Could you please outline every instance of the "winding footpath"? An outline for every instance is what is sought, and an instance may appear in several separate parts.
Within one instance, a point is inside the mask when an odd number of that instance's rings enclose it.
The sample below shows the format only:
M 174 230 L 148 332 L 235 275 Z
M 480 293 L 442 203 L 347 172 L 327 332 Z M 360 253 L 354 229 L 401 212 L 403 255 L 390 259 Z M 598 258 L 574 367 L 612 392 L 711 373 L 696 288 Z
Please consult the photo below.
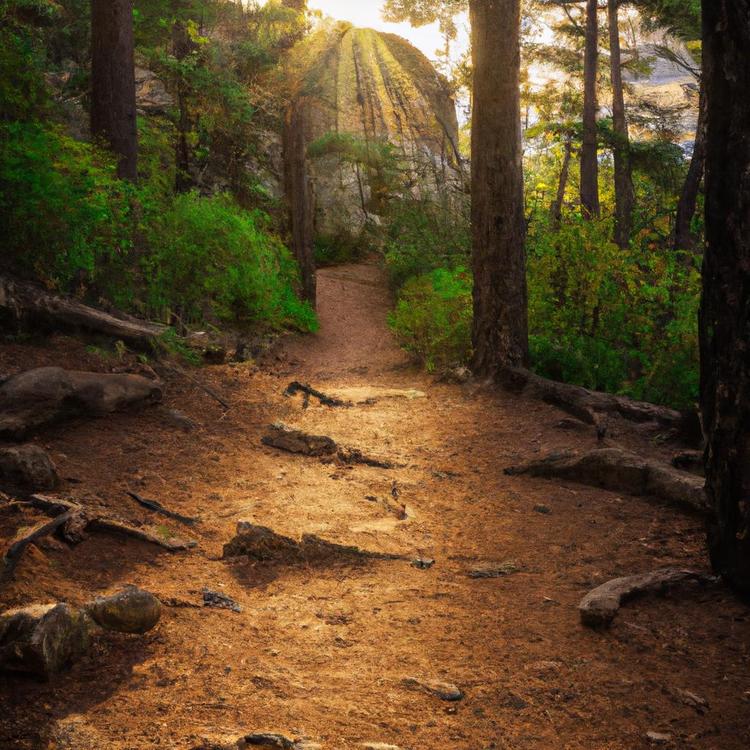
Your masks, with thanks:
M 168 556 L 135 542 L 92 538 L 72 551 L 44 550 L 25 567 L 11 596 L 80 597 L 130 581 L 154 592 L 169 604 L 159 627 L 144 639 L 106 636 L 91 655 L 51 685 L 1 683 L 0 747 L 134 750 L 230 747 L 241 735 L 270 731 L 329 750 L 396 747 L 402 750 L 568 750 L 636 750 L 662 741 L 674 748 L 737 750 L 750 745 L 750 619 L 747 611 L 719 587 L 688 587 L 667 598 L 648 597 L 628 606 L 605 634 L 581 627 L 576 606 L 588 589 L 612 577 L 673 565 L 705 568 L 702 522 L 641 498 L 502 473 L 505 467 L 552 450 L 595 445 L 594 432 L 572 433 L 555 428 L 563 414 L 549 406 L 475 384 L 440 383 L 416 369 L 394 342 L 385 323 L 391 300 L 379 267 L 363 263 L 319 272 L 320 334 L 286 340 L 259 369 L 244 365 L 213 367 L 205 375 L 234 405 L 227 415 L 188 383 L 169 388 L 169 399 L 201 426 L 185 436 L 152 413 L 58 430 L 48 441 L 66 476 L 78 478 L 73 490 L 121 507 L 123 485 L 203 521 L 196 529 L 199 551 Z M 405 559 L 261 564 L 221 559 L 238 521 L 250 521 L 296 539 L 305 534 Z M 387 470 L 289 454 L 260 444 L 268 424 L 278 421 L 396 464 Z M 293 379 L 353 402 L 351 408 L 333 408 L 282 394 Z M 242 612 L 198 607 L 204 587 L 232 597 Z M 622 427 L 612 439 L 650 451 L 647 439 Z M 462 700 L 445 700 L 424 686 L 459 687 Z M 687 690 L 708 704 L 699 710 L 685 699 Z M 103 446 L 107 456 L 92 463 L 92 446 Z

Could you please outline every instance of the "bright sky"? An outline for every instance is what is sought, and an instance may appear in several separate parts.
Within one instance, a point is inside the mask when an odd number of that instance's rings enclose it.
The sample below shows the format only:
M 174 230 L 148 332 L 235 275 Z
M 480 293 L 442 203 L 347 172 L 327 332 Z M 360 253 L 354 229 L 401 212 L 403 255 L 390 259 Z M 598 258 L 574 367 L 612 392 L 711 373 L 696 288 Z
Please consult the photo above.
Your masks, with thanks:
M 381 15 L 382 0 L 309 0 L 310 9 L 319 9 L 325 14 L 337 20 L 349 21 L 359 27 L 368 27 L 397 34 L 407 39 L 430 59 L 435 59 L 435 51 L 443 47 L 443 40 L 436 23 L 430 26 L 417 29 L 412 28 L 408 23 L 396 24 L 383 22 Z M 466 29 L 462 29 L 461 36 L 464 40 L 467 36 Z M 462 39 L 459 39 L 457 48 L 462 46 Z

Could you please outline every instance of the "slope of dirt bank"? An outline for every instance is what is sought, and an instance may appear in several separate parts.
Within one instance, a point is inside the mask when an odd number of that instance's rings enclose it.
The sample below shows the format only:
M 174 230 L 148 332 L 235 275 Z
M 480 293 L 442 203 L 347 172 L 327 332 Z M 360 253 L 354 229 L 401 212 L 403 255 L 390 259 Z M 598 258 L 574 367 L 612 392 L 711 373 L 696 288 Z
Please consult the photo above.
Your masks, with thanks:
M 0 592 L 0 607 L 60 599 L 77 603 L 128 582 L 150 589 L 168 603 L 160 626 L 145 637 L 105 635 L 71 671 L 45 685 L 0 675 L 0 747 L 9 749 L 124 750 L 212 748 L 259 729 L 312 739 L 328 750 L 345 750 L 369 741 L 393 744 L 404 750 L 572 749 L 627 750 L 650 747 L 649 731 L 670 736 L 672 748 L 736 750 L 750 746 L 750 611 L 719 586 L 688 587 L 665 598 L 647 598 L 626 606 L 606 634 L 582 628 L 577 603 L 591 587 L 612 577 L 672 565 L 705 569 L 702 521 L 648 501 L 575 485 L 503 475 L 503 468 L 554 449 L 595 446 L 595 434 L 563 432 L 554 427 L 564 415 L 550 406 L 477 387 L 439 384 L 413 368 L 389 337 L 384 321 L 390 300 L 377 267 L 357 265 L 320 272 L 322 330 L 317 336 L 286 341 L 261 369 L 248 365 L 212 367 L 197 373 L 231 401 L 228 414 L 191 383 L 177 378 L 166 385 L 168 406 L 183 410 L 198 426 L 188 434 L 169 424 L 161 409 L 60 426 L 40 437 L 67 481 L 62 494 L 108 508 L 129 520 L 161 524 L 185 535 L 185 528 L 153 517 L 124 494 L 129 489 L 202 522 L 187 532 L 200 543 L 196 550 L 169 555 L 137 541 L 94 536 L 73 549 L 53 542 L 29 550 L 10 586 Z M 302 565 L 229 564 L 219 558 L 241 519 L 299 538 L 304 532 L 374 551 L 404 554 L 408 559 Z M 278 420 L 395 462 L 395 469 L 348 466 L 280 452 L 260 445 L 265 426 Z M 43 363 L 99 369 L 113 367 L 69 339 L 7 345 L 0 350 L 0 371 L 10 372 Z M 370 401 L 350 408 L 329 408 L 282 395 L 290 380 L 310 382 L 324 392 L 368 388 Z M 409 677 L 454 683 L 465 691 L 465 700 L 450 704 L 401 684 Z M 642 433 L 617 425 L 612 440 L 648 453 L 665 452 Z M 229 595 L 241 605 L 242 613 L 198 607 L 204 587 Z M 468 571 L 510 563 L 503 578 L 473 579 Z M 377 399 L 383 388 L 422 391 L 423 397 Z M 707 707 L 690 707 L 683 690 L 705 699 Z M 409 565 L 418 556 L 436 560 L 426 571 Z M 2 539 L 13 533 L 12 518 L 0 516 Z

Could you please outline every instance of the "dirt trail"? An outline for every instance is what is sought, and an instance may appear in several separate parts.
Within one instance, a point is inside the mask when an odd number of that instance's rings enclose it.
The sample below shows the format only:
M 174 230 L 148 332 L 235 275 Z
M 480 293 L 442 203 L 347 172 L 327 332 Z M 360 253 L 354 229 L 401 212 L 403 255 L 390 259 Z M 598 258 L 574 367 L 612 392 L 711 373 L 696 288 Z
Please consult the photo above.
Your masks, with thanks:
M 16 584 L 0 594 L 2 606 L 63 597 L 75 602 L 130 581 L 175 604 L 199 604 L 204 586 L 232 596 L 243 612 L 169 606 L 159 627 L 146 637 L 102 636 L 86 659 L 48 686 L 0 678 L 0 747 L 133 750 L 215 748 L 257 729 L 316 740 L 327 750 L 346 750 L 367 742 L 389 743 L 405 750 L 573 749 L 630 750 L 649 747 L 648 731 L 669 734 L 674 748 L 736 750 L 750 745 L 750 612 L 720 587 L 688 588 L 667 598 L 647 598 L 625 608 L 609 633 L 596 633 L 580 626 L 576 605 L 589 588 L 611 577 L 673 564 L 704 568 L 702 521 L 643 500 L 578 486 L 504 475 L 502 468 L 550 449 L 595 445 L 595 434 L 573 435 L 554 428 L 562 414 L 549 406 L 472 385 L 441 385 L 413 368 L 387 332 L 388 294 L 377 266 L 359 265 L 321 271 L 319 281 L 321 332 L 313 337 L 290 339 L 262 369 L 244 365 L 215 367 L 200 373 L 233 402 L 229 414 L 184 380 L 168 384 L 169 404 L 186 412 L 201 426 L 187 435 L 169 426 L 157 411 L 58 428 L 43 439 L 69 482 L 66 493 L 140 521 L 153 520 L 122 493 L 129 488 L 203 522 L 194 530 L 199 550 L 172 556 L 137 542 L 93 537 L 72 550 L 55 544 L 33 551 L 18 569 Z M 238 520 L 249 520 L 292 536 L 312 532 L 332 541 L 408 556 L 406 560 L 300 566 L 229 564 L 219 558 Z M 265 424 L 278 420 L 399 463 L 397 470 L 343 466 L 260 446 Z M 2 348 L 1 370 L 52 362 L 107 366 L 68 340 Z M 289 380 L 303 380 L 331 393 L 344 390 L 370 402 L 338 410 L 281 395 Z M 451 704 L 402 686 L 409 677 L 455 683 L 467 696 Z M 612 439 L 653 453 L 647 437 L 618 426 Z M 469 578 L 470 569 L 509 563 L 510 575 L 488 580 Z M 421 390 L 425 397 L 383 397 L 381 389 Z M 700 713 L 685 703 L 685 689 L 708 701 Z M 416 556 L 436 560 L 427 571 L 409 565 Z

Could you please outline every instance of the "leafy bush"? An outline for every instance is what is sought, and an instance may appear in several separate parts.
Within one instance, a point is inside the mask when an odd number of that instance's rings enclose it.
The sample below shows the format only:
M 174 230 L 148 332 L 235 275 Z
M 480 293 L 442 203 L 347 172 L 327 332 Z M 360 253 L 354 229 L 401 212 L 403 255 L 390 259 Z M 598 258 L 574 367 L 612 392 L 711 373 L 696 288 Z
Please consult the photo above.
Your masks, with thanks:
M 385 262 L 391 283 L 397 290 L 411 278 L 423 275 L 440 268 L 451 269 L 467 266 L 470 249 L 470 231 L 467 220 L 454 208 L 430 201 L 404 200 L 392 207 L 389 218 L 385 248 Z
M 35 123 L 13 122 L 0 126 L 0 233 L 4 237 L 6 259 L 12 269 L 19 273 L 40 278 L 51 286 L 70 291 L 74 282 L 84 277 L 90 282 L 107 288 L 109 279 L 117 278 L 119 283 L 125 281 L 123 261 L 131 249 L 132 241 L 128 226 L 131 219 L 131 201 L 135 195 L 133 187 L 116 179 L 113 159 L 93 146 L 75 141 L 58 129 Z
M 694 403 L 698 394 L 697 314 L 700 294 L 700 276 L 693 257 L 655 244 L 648 231 L 623 251 L 612 242 L 612 218 L 590 221 L 571 217 L 555 232 L 542 221 L 532 224 L 528 244 L 528 263 L 530 338 L 533 367 L 544 376 L 593 388 L 683 407 Z
M 316 316 L 309 304 L 300 301 L 293 292 L 298 280 L 295 262 L 286 247 L 266 229 L 267 217 L 259 212 L 247 212 L 239 209 L 228 195 L 202 198 L 195 192 L 177 196 L 168 211 L 147 228 L 146 238 L 151 251 L 142 261 L 148 283 L 148 303 L 153 309 L 166 308 L 179 311 L 184 320 L 201 320 L 214 317 L 219 320 L 246 323 L 263 322 L 274 329 L 289 325 L 306 331 L 315 330 Z
M 390 316 L 389 323 L 400 344 L 424 363 L 429 372 L 434 370 L 468 361 L 471 352 L 472 284 L 470 275 L 463 267 L 454 270 L 438 269 L 428 274 L 407 280 L 401 292 L 394 311 Z

